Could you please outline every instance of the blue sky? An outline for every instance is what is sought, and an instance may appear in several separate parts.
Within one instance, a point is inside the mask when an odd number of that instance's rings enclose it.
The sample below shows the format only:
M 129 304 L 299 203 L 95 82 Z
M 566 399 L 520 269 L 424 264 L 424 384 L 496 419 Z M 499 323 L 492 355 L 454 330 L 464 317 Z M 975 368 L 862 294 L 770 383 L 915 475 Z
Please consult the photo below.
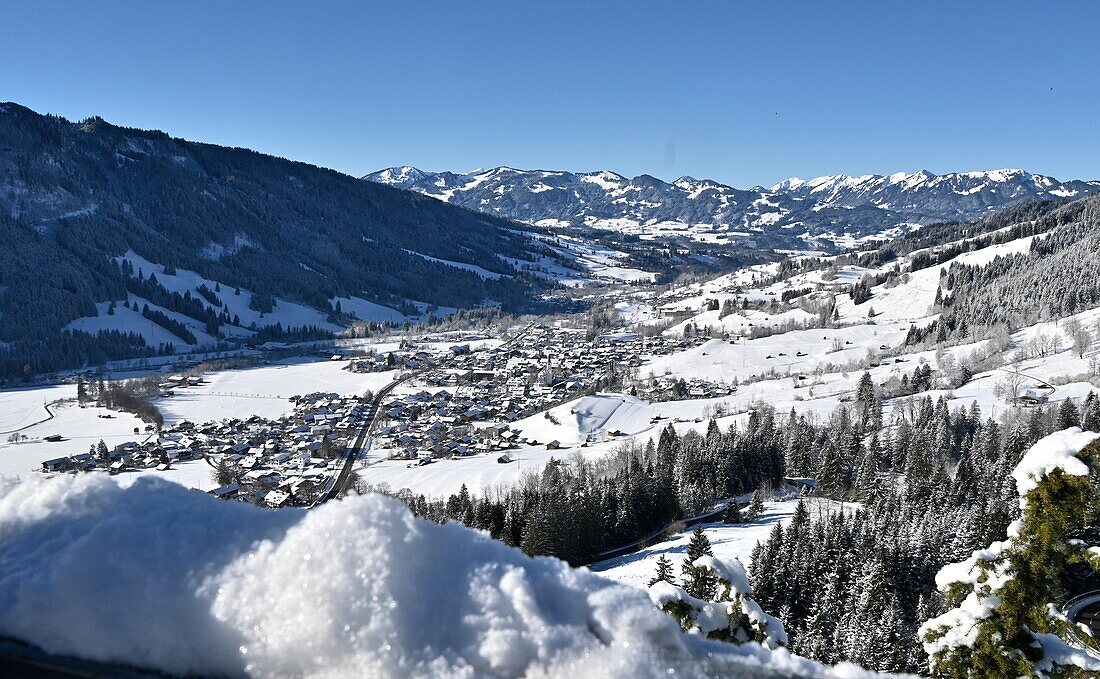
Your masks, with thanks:
M 360 175 L 392 164 L 458 170 L 492 166 L 647 173 L 671 180 L 685 174 L 748 187 L 798 176 L 1021 167 L 1061 178 L 1100 178 L 1100 2 L 944 2 L 556 2 L 95 2 L 6 2 L 0 12 L 0 98 L 75 119 L 98 115 L 118 124 L 159 129 L 190 139 L 251 148 Z

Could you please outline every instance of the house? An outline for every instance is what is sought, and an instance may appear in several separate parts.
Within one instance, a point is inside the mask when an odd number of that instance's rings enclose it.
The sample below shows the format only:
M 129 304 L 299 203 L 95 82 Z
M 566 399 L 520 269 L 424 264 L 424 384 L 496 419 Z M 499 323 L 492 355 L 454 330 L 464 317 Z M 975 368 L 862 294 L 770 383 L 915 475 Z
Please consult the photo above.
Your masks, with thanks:
M 275 508 L 279 508 L 287 505 L 291 497 L 290 493 L 280 490 L 271 490 L 264 498 L 264 502 L 268 507 Z
M 42 464 L 42 472 L 61 472 L 70 469 L 74 466 L 73 460 L 67 457 L 63 457 L 45 461 Z
M 561 448 L 561 443 L 557 440 L 553 440 L 545 445 L 545 450 L 557 450 Z
M 59 442 L 63 440 L 63 437 L 59 434 L 52 434 L 44 437 L 44 441 L 49 442 Z
M 234 483 L 211 490 L 209 494 L 213 495 L 221 499 L 233 499 L 238 496 L 240 489 L 239 485 Z

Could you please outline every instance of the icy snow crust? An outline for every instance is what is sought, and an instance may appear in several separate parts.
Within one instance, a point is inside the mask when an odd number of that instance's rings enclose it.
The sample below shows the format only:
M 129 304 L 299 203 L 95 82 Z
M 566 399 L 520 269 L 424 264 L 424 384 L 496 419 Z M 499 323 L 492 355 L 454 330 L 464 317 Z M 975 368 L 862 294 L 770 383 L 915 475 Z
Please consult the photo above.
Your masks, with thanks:
M 409 677 L 608 676 L 695 676 L 871 676 L 850 666 L 832 669 L 762 646 L 737 647 L 682 634 L 673 620 L 653 608 L 646 593 L 549 558 L 532 559 L 459 524 L 437 525 L 417 519 L 397 502 L 374 494 L 331 503 L 312 511 L 269 511 L 215 499 L 156 478 L 140 479 L 125 489 L 104 476 L 86 476 L 0 482 L 0 633 L 30 641 L 49 651 L 173 672 L 245 676 Z

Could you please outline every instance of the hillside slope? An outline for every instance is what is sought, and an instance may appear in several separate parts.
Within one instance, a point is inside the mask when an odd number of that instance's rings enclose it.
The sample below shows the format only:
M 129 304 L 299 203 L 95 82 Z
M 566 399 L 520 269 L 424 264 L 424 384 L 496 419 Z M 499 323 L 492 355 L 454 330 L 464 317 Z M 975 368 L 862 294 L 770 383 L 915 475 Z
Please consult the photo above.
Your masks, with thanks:
M 445 307 L 471 307 L 491 300 L 512 309 L 525 307 L 536 278 L 520 274 L 506 261 L 532 261 L 541 248 L 524 235 L 525 227 L 327 170 L 246 150 L 191 142 L 158 132 L 119 128 L 97 118 L 75 123 L 9 103 L 0 105 L 0 233 L 6 245 L 0 253 L 0 341 L 7 343 L 10 361 L 25 363 L 31 371 L 144 351 L 144 341 L 121 332 L 111 336 L 59 338 L 61 329 L 78 318 L 102 315 L 95 303 L 126 300 L 138 271 L 124 271 L 117 259 L 129 253 L 172 271 L 186 269 L 224 286 L 256 292 L 253 306 L 262 314 L 284 299 L 317 311 L 324 319 L 334 298 L 361 299 L 401 311 L 397 316 L 419 313 L 412 302 Z M 217 318 L 227 305 L 210 303 L 209 311 Z M 161 299 L 162 313 L 179 310 Z

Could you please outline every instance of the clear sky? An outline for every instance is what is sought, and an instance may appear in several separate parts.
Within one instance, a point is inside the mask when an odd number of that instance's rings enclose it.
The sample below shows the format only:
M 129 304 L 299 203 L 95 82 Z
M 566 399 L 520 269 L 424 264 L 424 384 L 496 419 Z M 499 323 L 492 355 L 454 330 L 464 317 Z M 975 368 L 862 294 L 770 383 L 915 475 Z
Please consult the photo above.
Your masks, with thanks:
M 502 166 L 581 171 L 607 168 L 631 176 L 646 172 L 669 180 L 685 174 L 745 187 L 800 176 L 1021 167 L 1062 178 L 1100 179 L 1100 2 L 774 2 L 529 2 L 324 2 L 59 2 L 6 0 L 0 8 L 0 98 L 77 120 L 97 114 L 116 124 L 165 130 L 174 136 L 255 149 L 360 175 L 387 166 L 408 164 L 431 170 Z

